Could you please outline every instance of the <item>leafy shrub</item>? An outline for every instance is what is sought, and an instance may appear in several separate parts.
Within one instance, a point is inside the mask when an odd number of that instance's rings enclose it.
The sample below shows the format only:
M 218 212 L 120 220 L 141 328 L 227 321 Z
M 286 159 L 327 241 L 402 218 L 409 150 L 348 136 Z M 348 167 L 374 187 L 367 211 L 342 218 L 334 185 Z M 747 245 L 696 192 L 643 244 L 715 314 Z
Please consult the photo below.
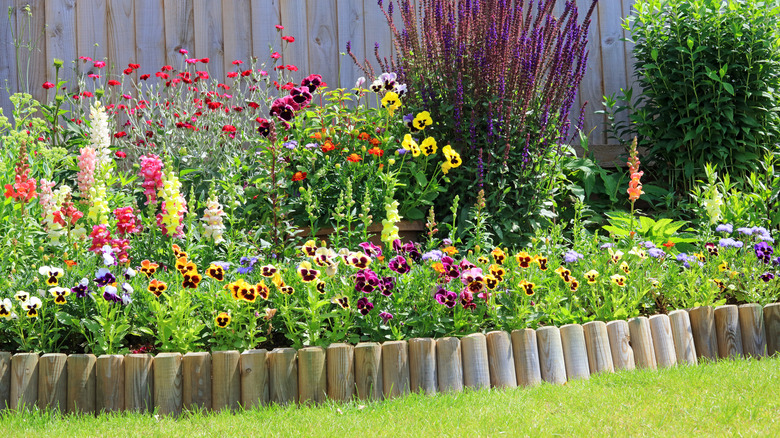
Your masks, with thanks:
M 630 117 L 630 129 L 638 134 L 641 147 L 647 148 L 648 162 L 656 170 L 658 179 L 666 179 L 670 187 L 687 190 L 694 186 L 696 180 L 704 178 L 705 163 L 712 163 L 738 180 L 743 180 L 767 151 L 777 153 L 780 139 L 780 52 L 780 9 L 777 2 L 701 0 L 666 1 L 662 0 L 639 0 L 633 5 L 636 11 L 624 25 L 634 42 L 635 67 L 642 93 L 635 102 L 638 108 Z M 623 99 L 632 100 L 630 92 Z

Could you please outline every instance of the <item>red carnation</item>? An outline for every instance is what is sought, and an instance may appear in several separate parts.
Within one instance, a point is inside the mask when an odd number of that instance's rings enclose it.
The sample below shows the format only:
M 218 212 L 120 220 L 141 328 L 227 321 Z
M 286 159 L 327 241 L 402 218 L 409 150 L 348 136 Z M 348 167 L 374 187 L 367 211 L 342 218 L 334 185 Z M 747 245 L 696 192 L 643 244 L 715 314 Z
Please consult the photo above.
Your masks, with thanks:
M 49 89 L 53 88 L 56 86 L 52 83 L 47 81 L 48 82 L 44 82 L 42 85 L 43 88 L 48 90 Z

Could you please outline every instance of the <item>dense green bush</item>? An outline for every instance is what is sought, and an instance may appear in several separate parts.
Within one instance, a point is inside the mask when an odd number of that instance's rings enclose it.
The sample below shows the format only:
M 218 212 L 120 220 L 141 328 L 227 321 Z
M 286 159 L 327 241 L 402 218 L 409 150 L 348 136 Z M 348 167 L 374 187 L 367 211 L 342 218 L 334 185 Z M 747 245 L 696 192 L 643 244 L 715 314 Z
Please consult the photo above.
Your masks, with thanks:
M 740 181 L 755 168 L 766 153 L 778 153 L 780 137 L 780 21 L 780 3 L 776 0 L 762 1 L 680 0 L 639 0 L 634 4 L 635 12 L 624 24 L 634 43 L 635 68 L 642 93 L 634 103 L 637 107 L 630 116 L 630 125 L 621 127 L 639 136 L 640 146 L 646 148 L 648 157 L 645 161 L 657 172 L 656 178 L 668 181 L 670 188 L 688 191 L 704 174 L 705 163 L 712 163 Z

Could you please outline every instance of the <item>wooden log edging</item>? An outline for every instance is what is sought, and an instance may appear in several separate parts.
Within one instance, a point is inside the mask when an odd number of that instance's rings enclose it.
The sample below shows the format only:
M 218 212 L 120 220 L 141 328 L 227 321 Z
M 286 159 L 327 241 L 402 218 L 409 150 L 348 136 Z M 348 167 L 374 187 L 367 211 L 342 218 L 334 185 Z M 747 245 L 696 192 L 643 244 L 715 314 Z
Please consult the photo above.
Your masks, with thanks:
M 250 409 L 269 404 L 322 403 L 328 398 L 335 401 L 374 400 L 396 397 L 412 392 L 459 392 L 465 388 L 500 388 L 537 385 L 543 381 L 557 383 L 587 378 L 593 373 L 698 363 L 698 357 L 714 358 L 761 357 L 780 352 L 780 302 L 763 306 L 756 304 L 696 308 L 624 321 L 598 322 L 532 329 L 471 334 L 462 338 L 420 338 L 382 343 L 334 344 L 327 348 L 307 347 L 297 350 L 291 348 L 205 353 L 176 353 L 112 355 L 97 357 L 90 354 L 45 354 L 0 352 L 0 409 L 58 409 L 64 413 L 157 412 L 162 415 L 179 415 L 183 409 L 224 410 Z

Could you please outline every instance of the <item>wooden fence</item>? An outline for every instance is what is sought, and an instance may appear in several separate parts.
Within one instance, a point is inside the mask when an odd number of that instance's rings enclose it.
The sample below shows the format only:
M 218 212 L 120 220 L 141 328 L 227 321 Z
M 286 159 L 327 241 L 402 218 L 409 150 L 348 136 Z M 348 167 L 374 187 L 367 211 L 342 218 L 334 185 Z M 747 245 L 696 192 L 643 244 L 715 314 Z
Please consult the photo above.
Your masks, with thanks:
M 10 10 L 11 25 L 0 26 L 0 105 L 8 114 L 10 106 L 6 84 L 12 92 L 28 91 L 38 100 L 45 101 L 53 94 L 40 86 L 46 81 L 54 81 L 53 58 L 66 61 L 64 79 L 74 79 L 71 62 L 81 56 L 107 60 L 112 72 L 118 75 L 130 62 L 142 65 L 140 71 L 132 74 L 154 73 L 163 65 L 180 65 L 179 49 L 187 49 L 191 57 L 210 58 L 209 71 L 215 78 L 224 78 L 226 73 L 234 68 L 232 60 L 248 60 L 251 55 L 263 60 L 270 54 L 269 47 L 282 53 L 284 63 L 298 66 L 302 74 L 319 73 L 330 86 L 351 87 L 362 74 L 349 57 L 342 55 L 349 40 L 357 57 L 373 59 L 373 46 L 378 43 L 381 56 L 390 56 L 392 43 L 389 28 L 375 0 L 78 0 L 0 0 L 0 11 Z M 619 23 L 629 14 L 632 0 L 600 0 L 590 31 L 588 70 L 578 95 L 577 108 L 588 101 L 585 119 L 586 128 L 593 129 L 590 142 L 598 150 L 616 141 L 608 139 L 604 129 L 605 117 L 594 113 L 601 105 L 603 95 L 616 92 L 628 85 L 633 75 L 629 46 L 621 40 L 625 34 Z M 23 47 L 18 61 L 15 55 L 13 32 L 20 33 L 15 40 L 36 42 L 36 48 L 31 57 Z M 296 42 L 281 50 L 281 34 L 275 28 L 276 23 L 284 26 L 284 35 L 294 36 Z M 576 0 L 581 14 L 587 9 L 590 0 Z M 88 72 L 92 64 L 73 64 L 81 73 Z M 556 0 L 558 14 L 563 8 L 564 0 Z M 29 16 L 22 9 L 29 4 L 31 12 Z
M 704 307 L 605 323 L 600 321 L 543 328 L 469 335 L 462 338 L 425 338 L 379 343 L 342 344 L 294 349 L 207 352 L 182 354 L 176 353 L 114 355 L 62 354 L 0 353 L 0 408 L 19 409 L 36 405 L 41 409 L 58 409 L 73 413 L 135 411 L 177 415 L 186 409 L 236 410 L 240 407 L 248 409 L 272 403 L 321 403 L 327 398 L 338 401 L 392 398 L 412 392 L 459 392 L 465 388 L 511 388 L 536 385 L 544 381 L 557 384 L 588 378 L 591 374 L 638 368 L 664 368 L 682 364 L 695 365 L 702 359 L 753 357 L 780 354 L 780 302 L 763 307 L 753 304 Z

